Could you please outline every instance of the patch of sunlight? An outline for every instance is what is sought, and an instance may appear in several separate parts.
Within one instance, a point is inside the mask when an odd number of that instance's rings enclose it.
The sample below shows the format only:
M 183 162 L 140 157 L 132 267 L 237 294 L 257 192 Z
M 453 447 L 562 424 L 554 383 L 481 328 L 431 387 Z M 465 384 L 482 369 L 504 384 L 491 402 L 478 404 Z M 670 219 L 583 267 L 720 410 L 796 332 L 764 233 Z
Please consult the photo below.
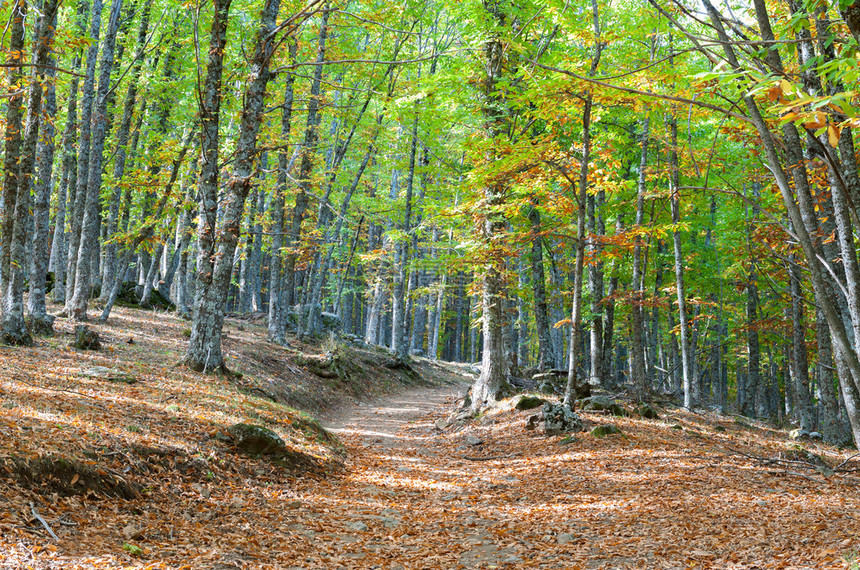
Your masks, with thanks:
M 460 492 L 464 489 L 460 486 L 439 481 L 426 481 L 422 479 L 402 476 L 374 474 L 366 474 L 350 477 L 351 480 L 364 483 L 369 483 L 387 487 L 402 488 L 417 490 L 450 491 Z

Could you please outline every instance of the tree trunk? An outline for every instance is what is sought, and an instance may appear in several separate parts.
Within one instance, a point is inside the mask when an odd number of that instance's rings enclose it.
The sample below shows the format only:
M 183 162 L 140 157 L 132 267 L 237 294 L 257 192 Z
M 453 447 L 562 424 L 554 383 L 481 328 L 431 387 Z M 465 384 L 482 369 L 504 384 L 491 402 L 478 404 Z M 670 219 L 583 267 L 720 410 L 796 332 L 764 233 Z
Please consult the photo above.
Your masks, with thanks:
M 92 112 L 95 88 L 95 74 L 99 48 L 99 37 L 101 29 L 101 14 L 104 0 L 94 0 L 91 11 L 90 37 L 92 42 L 87 51 L 85 70 L 81 93 L 79 135 L 74 192 L 74 206 L 69 213 L 70 223 L 68 258 L 66 268 L 66 305 L 62 313 L 70 316 L 72 299 L 75 291 L 75 280 L 77 276 L 77 266 L 83 228 L 83 221 L 87 198 L 87 189 L 91 143 Z
M 632 329 L 631 348 L 632 365 L 631 370 L 634 389 L 641 398 L 646 396 L 647 392 L 645 362 L 644 323 L 642 313 L 644 279 L 643 281 L 642 242 L 640 232 L 644 215 L 644 197 L 646 190 L 646 174 L 649 139 L 649 119 L 645 118 L 642 122 L 642 133 L 641 150 L 637 186 L 637 196 L 634 227 L 635 232 L 633 253 L 632 282 L 633 296 L 631 300 L 631 325 Z
M 208 66 L 201 111 L 203 138 L 202 150 L 204 158 L 198 190 L 200 195 L 200 211 L 206 221 L 201 220 L 198 236 L 198 278 L 189 346 L 183 361 L 190 368 L 200 371 L 227 372 L 221 348 L 221 338 L 225 312 L 225 303 L 233 267 L 233 257 L 238 240 L 243 207 L 251 186 L 257 138 L 263 114 L 266 89 L 270 77 L 269 62 L 277 42 L 274 31 L 281 0 L 267 0 L 261 14 L 255 49 L 250 65 L 250 77 L 244 94 L 239 137 L 236 145 L 234 173 L 226 185 L 222 218 L 215 226 L 218 192 L 218 133 L 224 49 L 228 18 L 229 0 L 222 3 L 216 0 L 216 14 L 212 25 Z
M 669 167 L 671 169 L 670 180 L 672 220 L 676 227 L 673 231 L 674 254 L 679 321 L 680 343 L 684 396 L 684 407 L 691 410 L 699 401 L 698 384 L 694 375 L 694 356 L 691 350 L 690 341 L 690 327 L 688 321 L 685 295 L 683 257 L 680 232 L 677 228 L 680 218 L 680 181 L 677 148 L 677 122 L 673 115 L 669 122 L 670 134 Z
M 104 39 L 98 91 L 95 103 L 95 109 L 90 120 L 87 108 L 93 108 L 92 93 L 88 104 L 85 100 L 82 117 L 81 152 L 88 152 L 88 156 L 79 158 L 78 186 L 77 193 L 83 195 L 84 207 L 72 298 L 67 305 L 66 313 L 77 320 L 87 320 L 87 306 L 91 293 L 91 279 L 92 265 L 88 262 L 97 250 L 103 155 L 106 132 L 107 99 L 110 86 L 110 76 L 114 61 L 114 51 L 120 16 L 122 0 L 114 0 L 111 10 L 109 22 Z M 96 30 L 96 15 L 93 19 L 93 30 Z M 85 97 L 88 88 L 85 83 Z M 85 144 L 84 134 L 88 136 Z M 94 0 L 99 4 L 101 0 Z M 89 119 L 92 124 L 88 126 Z
M 285 257 L 282 249 L 285 243 L 285 196 L 287 191 L 288 175 L 292 165 L 287 145 L 290 138 L 294 100 L 294 92 L 295 74 L 291 73 L 286 76 L 285 91 L 281 117 L 281 135 L 282 147 L 278 153 L 278 165 L 277 186 L 274 192 L 272 208 L 273 222 L 273 233 L 270 263 L 269 288 L 268 333 L 269 340 L 281 345 L 286 342 L 286 318 L 287 308 L 291 300 L 292 273 L 285 270 Z M 296 41 L 288 38 L 289 61 L 295 61 L 298 45 Z
M 555 367 L 556 359 L 550 329 L 543 257 L 543 238 L 541 231 L 540 213 L 538 209 L 537 201 L 533 196 L 528 217 L 530 221 L 532 234 L 531 239 L 531 253 L 530 260 L 532 280 L 532 290 L 534 301 L 535 331 L 538 341 L 538 349 L 537 366 L 540 373 Z
M 35 199 L 33 211 L 34 229 L 32 240 L 33 262 L 29 278 L 30 282 L 28 309 L 34 330 L 47 332 L 52 330 L 53 317 L 48 316 L 46 309 L 46 279 L 49 259 L 50 223 L 49 211 L 55 148 L 54 144 L 55 130 L 54 122 L 57 109 L 55 86 L 55 60 L 49 55 L 57 20 L 58 4 L 56 0 L 50 0 L 41 7 L 42 15 L 39 27 L 41 34 L 36 50 L 36 64 L 43 57 L 48 66 L 44 71 L 38 67 L 34 68 L 36 78 L 30 90 L 37 90 L 36 85 L 43 80 L 45 84 L 45 98 L 44 119 L 41 136 L 37 145 L 35 181 Z M 31 106 L 33 102 L 33 95 L 31 91 Z
M 791 310 L 793 357 L 791 362 L 795 391 L 795 405 L 800 423 L 800 429 L 810 432 L 815 429 L 808 368 L 808 360 L 805 337 L 804 306 L 805 300 L 802 295 L 799 270 L 794 262 L 793 255 L 789 259 L 790 290 L 791 294 Z
M 475 412 L 494 402 L 503 391 L 507 382 L 503 333 L 504 321 L 504 295 L 503 257 L 493 253 L 506 229 L 506 221 L 501 207 L 504 203 L 506 190 L 501 179 L 484 182 L 483 193 L 486 209 L 482 214 L 479 231 L 490 262 L 484 265 L 482 280 L 482 314 L 483 344 L 481 372 L 471 388 L 471 410 Z M 483 51 L 484 76 L 482 89 L 484 129 L 488 137 L 493 139 L 505 132 L 509 118 L 503 94 L 499 92 L 499 82 L 503 78 L 506 55 L 506 45 L 498 33 L 494 33 L 484 42 Z M 496 26 L 508 26 L 507 19 L 498 0 L 483 0 L 483 8 Z M 485 159 L 491 162 L 498 160 L 497 152 L 493 148 Z

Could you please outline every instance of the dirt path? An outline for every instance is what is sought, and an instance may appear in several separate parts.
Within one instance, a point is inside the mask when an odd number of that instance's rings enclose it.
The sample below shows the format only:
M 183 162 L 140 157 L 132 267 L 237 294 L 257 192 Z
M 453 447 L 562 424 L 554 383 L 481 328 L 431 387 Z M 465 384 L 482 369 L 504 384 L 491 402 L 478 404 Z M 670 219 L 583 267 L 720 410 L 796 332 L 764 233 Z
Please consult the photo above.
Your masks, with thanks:
M 486 463 L 463 460 L 470 452 L 480 453 L 481 446 L 469 446 L 464 442 L 465 432 L 452 439 L 437 428 L 434 422 L 447 417 L 468 385 L 418 389 L 395 395 L 383 403 L 358 406 L 322 423 L 344 441 L 350 452 L 350 473 L 337 489 L 322 481 L 314 500 L 329 504 L 335 520 L 324 512 L 315 519 L 323 525 L 325 541 L 317 544 L 330 555 L 319 561 L 319 567 L 412 569 L 417 568 L 484 568 L 517 567 L 524 562 L 513 542 L 499 540 L 500 520 L 476 502 L 478 496 L 494 489 L 506 488 L 517 481 L 511 477 L 500 480 L 483 474 Z M 310 558 L 294 568 L 316 567 L 316 561 Z M 320 539 L 319 532 L 310 532 L 314 539 Z
M 599 439 L 584 432 L 565 445 L 560 437 L 542 437 L 523 429 L 528 412 L 512 412 L 465 426 L 440 429 L 433 423 L 449 415 L 458 390 L 448 387 L 410 391 L 377 405 L 358 407 L 327 425 L 343 440 L 349 452 L 348 473 L 339 478 L 296 481 L 301 506 L 292 513 L 293 524 L 284 530 L 297 555 L 291 568 L 362 569 L 591 568 L 845 568 L 845 559 L 859 548 L 858 500 L 854 483 L 834 480 L 816 482 L 779 474 L 741 458 L 728 456 L 715 446 L 751 444 L 749 426 L 738 427 L 725 418 L 720 431 L 701 416 L 677 414 L 659 421 L 584 415 L 590 425 L 613 422 L 626 434 Z M 470 445 L 469 438 L 483 440 L 481 445 Z M 761 447 L 755 453 L 772 453 Z

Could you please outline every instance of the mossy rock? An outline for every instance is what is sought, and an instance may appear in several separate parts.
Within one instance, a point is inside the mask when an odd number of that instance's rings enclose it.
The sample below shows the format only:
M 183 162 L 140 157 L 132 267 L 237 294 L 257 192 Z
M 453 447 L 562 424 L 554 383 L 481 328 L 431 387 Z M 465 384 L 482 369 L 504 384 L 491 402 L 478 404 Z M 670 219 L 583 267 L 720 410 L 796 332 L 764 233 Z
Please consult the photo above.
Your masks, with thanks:
M 318 462 L 310 456 L 289 449 L 277 433 L 263 426 L 241 423 L 228 427 L 227 431 L 237 451 L 256 459 L 264 459 L 275 465 L 289 469 L 302 470 L 319 467 Z
M 1 460 L 7 471 L 16 474 L 20 483 L 42 494 L 56 493 L 61 496 L 85 495 L 90 492 L 103 495 L 125 499 L 133 499 L 139 495 L 139 485 L 132 483 L 117 475 L 112 474 L 94 465 L 84 463 L 76 459 L 55 454 L 29 459 L 18 457 L 9 457 Z
M 649 404 L 643 402 L 637 409 L 637 413 L 643 418 L 656 420 L 660 418 L 659 414 L 655 408 Z
M 604 396 L 590 396 L 579 401 L 581 411 L 590 411 L 607 412 L 613 416 L 624 417 L 629 413 L 619 404 L 608 397 Z
M 530 395 L 522 395 L 517 397 L 515 405 L 515 409 L 520 411 L 529 410 L 539 407 L 546 403 L 545 399 L 538 396 Z
M 618 434 L 622 434 L 622 431 L 616 426 L 612 424 L 606 424 L 598 426 L 591 430 L 591 435 L 595 437 L 601 438 L 609 435 Z
M 717 425 L 713 427 L 714 431 L 722 433 L 727 431 L 726 428 L 720 425 Z

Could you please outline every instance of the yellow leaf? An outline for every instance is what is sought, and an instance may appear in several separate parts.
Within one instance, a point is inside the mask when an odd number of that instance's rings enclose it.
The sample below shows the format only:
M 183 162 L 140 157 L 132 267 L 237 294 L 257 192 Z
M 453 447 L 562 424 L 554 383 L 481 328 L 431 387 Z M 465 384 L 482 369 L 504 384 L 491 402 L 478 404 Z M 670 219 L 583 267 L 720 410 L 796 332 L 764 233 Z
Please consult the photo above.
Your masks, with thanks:
M 839 141 L 841 133 L 841 129 L 833 124 L 828 127 L 828 140 L 830 144 L 833 148 L 837 148 Z

